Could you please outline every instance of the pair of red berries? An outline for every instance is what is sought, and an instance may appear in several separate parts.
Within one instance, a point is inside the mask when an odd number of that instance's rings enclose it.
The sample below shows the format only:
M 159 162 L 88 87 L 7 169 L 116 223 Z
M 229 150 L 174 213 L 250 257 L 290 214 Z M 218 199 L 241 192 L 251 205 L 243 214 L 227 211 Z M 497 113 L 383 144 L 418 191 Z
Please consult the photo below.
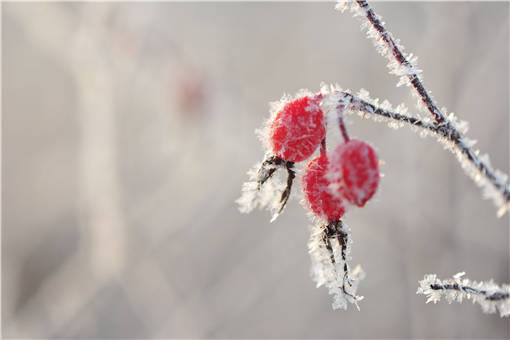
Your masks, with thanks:
M 308 165 L 303 176 L 303 191 L 311 210 L 316 214 L 329 220 L 339 220 L 346 210 L 346 202 L 361 207 L 375 194 L 379 182 L 378 159 L 377 155 L 371 146 L 361 140 L 351 139 L 336 148 L 330 156 L 323 154 L 311 161 Z
M 361 140 L 349 139 L 339 146 L 329 155 L 324 152 L 309 163 L 303 175 L 303 192 L 309 207 L 317 215 L 330 221 L 339 220 L 346 210 L 346 202 L 361 207 L 375 194 L 379 181 L 378 159 L 377 155 L 371 146 Z M 305 96 L 294 100 L 286 104 L 276 115 L 269 129 L 269 137 L 271 148 L 277 159 L 283 160 L 287 165 L 287 169 L 291 168 L 294 163 L 305 160 L 310 157 L 325 139 L 326 133 L 323 111 L 320 106 L 320 96 L 311 97 Z M 288 197 L 288 191 L 282 209 Z M 290 191 L 289 187 L 285 190 Z

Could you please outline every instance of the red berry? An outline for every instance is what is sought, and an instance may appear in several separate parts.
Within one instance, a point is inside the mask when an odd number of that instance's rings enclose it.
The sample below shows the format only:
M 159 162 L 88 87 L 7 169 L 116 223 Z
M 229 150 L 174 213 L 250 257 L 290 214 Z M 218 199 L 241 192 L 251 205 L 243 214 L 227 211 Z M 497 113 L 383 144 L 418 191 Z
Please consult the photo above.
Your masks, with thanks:
M 316 149 L 326 134 L 323 119 L 323 113 L 320 107 L 318 100 L 310 97 L 302 97 L 288 103 L 277 113 L 275 118 L 270 127 L 269 137 L 271 146 L 275 155 L 287 161 L 298 162 L 302 161 L 310 157 Z
M 324 154 L 311 161 L 308 165 L 303 176 L 303 187 L 304 195 L 309 204 L 311 210 L 320 217 L 326 217 L 328 221 L 339 220 L 345 212 L 345 208 L 340 198 L 331 194 L 329 187 L 330 183 L 326 176 L 328 169 L 328 158 Z
M 351 203 L 360 207 L 364 206 L 367 201 L 372 198 L 376 191 L 379 183 L 378 156 L 372 147 L 368 144 L 360 140 L 352 139 L 347 142 L 338 146 L 330 157 L 331 159 L 331 164 L 328 177 L 333 184 L 332 187 L 336 187 L 340 196 Z

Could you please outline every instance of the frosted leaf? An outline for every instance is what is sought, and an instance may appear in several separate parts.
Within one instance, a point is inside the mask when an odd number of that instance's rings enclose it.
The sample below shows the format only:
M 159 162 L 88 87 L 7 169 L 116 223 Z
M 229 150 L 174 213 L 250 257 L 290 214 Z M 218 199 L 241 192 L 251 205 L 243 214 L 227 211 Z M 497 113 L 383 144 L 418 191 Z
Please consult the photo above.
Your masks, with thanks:
M 427 297 L 426 303 L 431 302 L 437 303 L 442 297 L 449 303 L 456 302 L 460 303 L 465 299 L 471 299 L 473 303 L 479 303 L 484 313 L 494 313 L 499 312 L 501 317 L 507 317 L 510 313 L 510 286 L 505 284 L 501 286 L 495 284 L 493 280 L 485 282 L 476 282 L 462 277 L 466 274 L 462 272 L 455 275 L 451 279 L 441 280 L 434 274 L 425 275 L 424 279 L 419 282 L 417 293 Z

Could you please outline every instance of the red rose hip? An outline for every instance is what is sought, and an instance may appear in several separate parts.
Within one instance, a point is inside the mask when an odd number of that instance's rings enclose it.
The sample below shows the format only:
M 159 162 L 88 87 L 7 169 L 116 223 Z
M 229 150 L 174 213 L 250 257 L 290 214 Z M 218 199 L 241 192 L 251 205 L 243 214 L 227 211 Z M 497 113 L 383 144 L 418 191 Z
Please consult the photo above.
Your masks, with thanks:
M 296 162 L 302 161 L 310 157 L 317 148 L 325 135 L 324 119 L 322 110 L 317 99 L 308 97 L 301 97 L 288 103 L 277 113 L 275 118 L 270 127 L 269 138 L 272 149 L 275 155 L 287 161 Z
M 321 155 L 310 162 L 305 170 L 303 177 L 303 192 L 311 210 L 320 217 L 327 218 L 328 221 L 339 220 L 345 212 L 345 207 L 340 198 L 331 194 L 329 187 L 330 183 L 326 176 L 328 169 L 328 159 L 326 155 Z
M 328 176 L 332 183 L 331 187 L 336 188 L 335 192 L 339 193 L 341 197 L 351 203 L 360 207 L 364 206 L 366 202 L 372 198 L 377 189 L 379 181 L 378 156 L 372 147 L 368 144 L 360 140 L 355 139 L 351 139 L 345 143 L 338 146 L 331 155 L 331 164 Z

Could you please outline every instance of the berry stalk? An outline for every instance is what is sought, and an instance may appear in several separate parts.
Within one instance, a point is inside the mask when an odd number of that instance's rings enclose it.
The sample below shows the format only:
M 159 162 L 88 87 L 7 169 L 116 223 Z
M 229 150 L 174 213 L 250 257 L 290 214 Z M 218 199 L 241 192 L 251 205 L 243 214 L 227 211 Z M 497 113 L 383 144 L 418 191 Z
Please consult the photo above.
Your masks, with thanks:
M 326 137 L 324 137 L 321 142 L 320 149 L 320 154 L 321 156 L 325 156 L 327 151 L 326 144 Z
M 343 119 L 343 114 L 339 114 L 338 121 L 339 119 L 339 128 L 341 132 L 342 136 L 344 140 L 344 142 L 348 142 L 350 139 Z

